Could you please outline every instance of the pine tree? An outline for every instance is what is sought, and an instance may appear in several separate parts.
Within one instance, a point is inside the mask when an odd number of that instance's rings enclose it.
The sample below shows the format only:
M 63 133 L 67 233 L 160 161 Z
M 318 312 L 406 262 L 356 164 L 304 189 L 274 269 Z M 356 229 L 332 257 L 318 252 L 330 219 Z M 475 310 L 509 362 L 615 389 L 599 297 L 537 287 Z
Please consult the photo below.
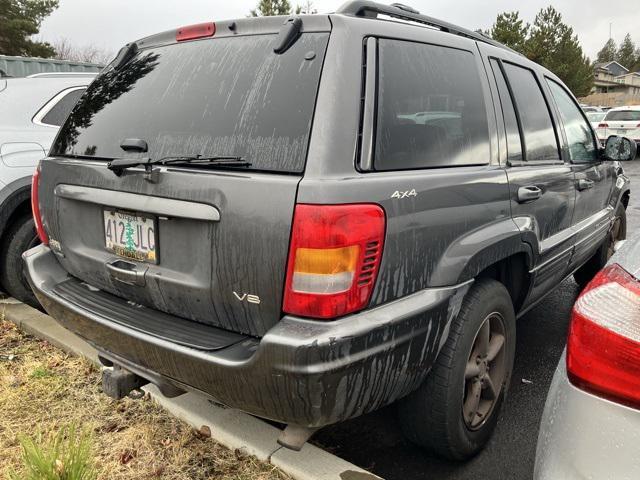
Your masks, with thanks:
M 615 60 L 626 68 L 631 69 L 634 65 L 637 59 L 636 56 L 636 47 L 629 33 L 627 33 L 624 39 L 617 50 Z
M 31 37 L 39 32 L 42 20 L 58 7 L 58 0 L 0 0 L 0 54 L 23 56 L 34 56 L 47 58 L 55 55 L 55 50 L 49 43 L 33 41 Z
M 561 14 L 551 6 L 537 14 L 526 44 L 525 52 L 528 58 L 546 67 L 558 76 L 576 96 L 587 96 L 593 84 L 593 72 L 591 62 L 584 54 L 577 36 L 571 27 L 563 22 Z
M 617 47 L 615 42 L 613 39 L 609 39 L 605 44 L 602 49 L 598 52 L 596 60 L 599 63 L 605 63 L 613 61 L 616 59 Z
M 525 45 L 529 33 L 530 25 L 519 18 L 519 12 L 505 12 L 498 15 L 492 28 L 489 32 L 489 36 L 495 40 L 521 53 L 524 53 Z
M 254 17 L 263 16 L 290 15 L 292 11 L 292 7 L 288 0 L 260 0 L 255 10 L 251 10 L 250 15 Z

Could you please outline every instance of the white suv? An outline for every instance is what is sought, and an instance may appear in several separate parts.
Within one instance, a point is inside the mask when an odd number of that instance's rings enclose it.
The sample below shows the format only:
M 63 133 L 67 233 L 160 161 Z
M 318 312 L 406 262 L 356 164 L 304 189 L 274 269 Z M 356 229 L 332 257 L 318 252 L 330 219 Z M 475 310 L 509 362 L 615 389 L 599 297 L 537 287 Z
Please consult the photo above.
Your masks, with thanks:
M 31 216 L 30 199 L 31 177 L 38 161 L 46 155 L 61 125 L 88 85 L 95 77 L 95 73 L 45 73 L 23 78 L 0 78 L 0 165 L 0 288 L 17 298 L 32 304 L 36 301 L 22 274 L 21 252 L 38 243 Z
M 623 107 L 619 107 L 609 110 L 604 118 L 598 125 L 596 132 L 600 141 L 604 144 L 609 136 L 614 135 L 625 136 L 636 141 L 640 145 L 640 106 L 627 106 Z

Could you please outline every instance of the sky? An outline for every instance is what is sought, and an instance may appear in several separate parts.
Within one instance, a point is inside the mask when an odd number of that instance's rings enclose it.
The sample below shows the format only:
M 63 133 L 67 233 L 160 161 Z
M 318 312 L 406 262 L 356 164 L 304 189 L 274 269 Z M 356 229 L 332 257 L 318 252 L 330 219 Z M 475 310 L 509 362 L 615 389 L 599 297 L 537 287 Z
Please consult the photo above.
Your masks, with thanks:
M 114 53 L 127 42 L 155 33 L 195 23 L 244 17 L 257 5 L 257 0 L 72 0 L 60 0 L 60 7 L 43 22 L 39 37 L 51 43 L 65 37 L 77 46 L 91 45 Z M 614 40 L 619 43 L 628 31 L 640 47 L 640 32 L 634 30 L 640 23 L 640 9 L 637 0 L 614 0 L 609 8 L 600 0 L 456 0 L 402 0 L 407 4 L 425 14 L 454 23 L 472 30 L 490 28 L 499 12 L 520 10 L 521 17 L 532 23 L 537 12 L 548 5 L 553 5 L 563 15 L 564 21 L 572 26 L 577 34 L 585 52 L 592 60 L 609 37 L 610 24 Z M 320 13 L 326 13 L 336 10 L 344 0 L 313 0 L 313 7 Z M 306 0 L 299 0 L 300 4 L 306 5 Z M 294 6 L 297 0 L 289 0 Z M 393 0 L 387 0 L 383 3 L 393 3 Z

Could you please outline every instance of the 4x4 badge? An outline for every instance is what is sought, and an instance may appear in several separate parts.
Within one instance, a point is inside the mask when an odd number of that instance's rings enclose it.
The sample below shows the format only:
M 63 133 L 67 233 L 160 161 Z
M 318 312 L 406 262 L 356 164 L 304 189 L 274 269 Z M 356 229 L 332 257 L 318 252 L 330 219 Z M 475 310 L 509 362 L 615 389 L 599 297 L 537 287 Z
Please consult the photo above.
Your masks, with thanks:
M 410 189 L 412 190 L 404 191 L 396 191 L 392 194 L 391 198 L 395 198 L 400 199 L 410 197 L 416 197 L 417 193 L 415 189 Z

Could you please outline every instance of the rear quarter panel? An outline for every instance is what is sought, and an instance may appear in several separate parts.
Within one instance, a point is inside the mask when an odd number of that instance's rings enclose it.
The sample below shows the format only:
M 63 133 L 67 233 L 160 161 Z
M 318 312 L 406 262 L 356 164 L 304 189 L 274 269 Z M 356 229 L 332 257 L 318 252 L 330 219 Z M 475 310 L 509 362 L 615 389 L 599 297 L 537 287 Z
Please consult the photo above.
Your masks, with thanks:
M 382 263 L 371 305 L 381 304 L 428 287 L 452 285 L 471 279 L 483 267 L 525 248 L 517 228 L 511 218 L 507 178 L 498 161 L 495 113 L 485 72 L 475 42 L 425 28 L 387 22 L 331 16 L 334 27 L 327 52 L 319 93 L 306 172 L 299 186 L 298 203 L 379 203 L 384 209 L 388 220 Z M 356 170 L 356 151 L 360 118 L 363 42 L 370 35 L 414 41 L 462 48 L 474 53 L 481 79 L 489 118 L 489 133 L 487 140 L 491 146 L 491 158 L 482 159 L 488 163 L 482 166 L 427 169 L 406 171 L 361 173 Z M 394 197 L 394 193 L 414 190 L 417 195 L 403 198 Z

